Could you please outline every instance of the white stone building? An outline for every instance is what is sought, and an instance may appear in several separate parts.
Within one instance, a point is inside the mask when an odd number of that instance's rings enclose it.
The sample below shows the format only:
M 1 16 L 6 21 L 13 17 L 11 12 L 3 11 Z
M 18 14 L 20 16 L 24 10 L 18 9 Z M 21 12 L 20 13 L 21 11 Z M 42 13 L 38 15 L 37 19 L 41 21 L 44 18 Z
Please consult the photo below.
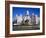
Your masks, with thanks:
M 21 13 L 19 17 L 16 13 L 16 15 L 15 19 L 17 20 L 17 23 L 15 24 L 20 25 L 22 22 L 22 20 L 25 25 L 25 21 L 28 20 L 28 24 L 30 25 L 34 24 L 38 24 L 38 16 L 33 13 L 32 12 L 32 16 L 29 15 L 29 12 L 28 9 L 26 13 L 23 17 Z

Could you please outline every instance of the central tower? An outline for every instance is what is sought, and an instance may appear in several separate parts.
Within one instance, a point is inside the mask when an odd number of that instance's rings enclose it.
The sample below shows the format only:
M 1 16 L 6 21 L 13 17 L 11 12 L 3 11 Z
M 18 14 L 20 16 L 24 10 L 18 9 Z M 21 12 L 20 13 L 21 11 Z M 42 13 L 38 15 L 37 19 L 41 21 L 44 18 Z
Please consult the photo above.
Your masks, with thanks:
M 29 15 L 29 11 L 27 9 L 27 14 L 25 15 Z

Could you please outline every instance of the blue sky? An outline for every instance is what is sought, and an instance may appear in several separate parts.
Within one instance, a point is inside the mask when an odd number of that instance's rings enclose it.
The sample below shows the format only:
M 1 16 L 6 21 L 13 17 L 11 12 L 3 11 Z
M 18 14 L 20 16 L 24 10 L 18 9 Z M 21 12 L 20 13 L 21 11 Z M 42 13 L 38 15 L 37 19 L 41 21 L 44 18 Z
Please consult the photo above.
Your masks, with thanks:
M 30 15 L 33 13 L 38 15 L 39 17 L 40 13 L 40 8 L 30 8 L 18 7 L 13 7 L 13 18 L 17 15 L 15 14 L 21 15 L 19 14 L 25 15 L 27 12 L 28 9 Z

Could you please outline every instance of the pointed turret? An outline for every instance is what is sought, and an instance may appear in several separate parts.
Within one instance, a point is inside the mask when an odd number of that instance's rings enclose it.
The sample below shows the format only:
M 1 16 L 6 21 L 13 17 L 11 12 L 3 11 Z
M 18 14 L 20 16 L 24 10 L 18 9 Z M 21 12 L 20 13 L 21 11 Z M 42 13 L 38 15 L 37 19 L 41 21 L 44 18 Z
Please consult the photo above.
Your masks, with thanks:
M 34 13 L 32 13 L 32 16 L 34 16 Z
M 19 15 L 22 17 L 22 14 Z
M 18 17 L 18 14 L 16 14 L 16 17 Z

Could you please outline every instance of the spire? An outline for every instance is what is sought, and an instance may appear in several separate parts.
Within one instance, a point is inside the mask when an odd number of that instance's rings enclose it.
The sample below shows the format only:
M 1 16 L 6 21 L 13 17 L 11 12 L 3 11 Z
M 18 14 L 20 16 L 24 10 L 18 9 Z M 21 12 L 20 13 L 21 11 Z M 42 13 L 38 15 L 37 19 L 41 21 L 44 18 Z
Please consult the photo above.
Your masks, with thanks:
M 16 16 L 17 17 L 18 17 L 17 13 Z
M 29 15 L 29 11 L 27 9 L 27 15 Z
M 38 17 L 38 15 L 35 15 L 35 17 Z
M 34 13 L 31 14 L 34 16 Z
M 22 16 L 22 14 L 19 15 Z

